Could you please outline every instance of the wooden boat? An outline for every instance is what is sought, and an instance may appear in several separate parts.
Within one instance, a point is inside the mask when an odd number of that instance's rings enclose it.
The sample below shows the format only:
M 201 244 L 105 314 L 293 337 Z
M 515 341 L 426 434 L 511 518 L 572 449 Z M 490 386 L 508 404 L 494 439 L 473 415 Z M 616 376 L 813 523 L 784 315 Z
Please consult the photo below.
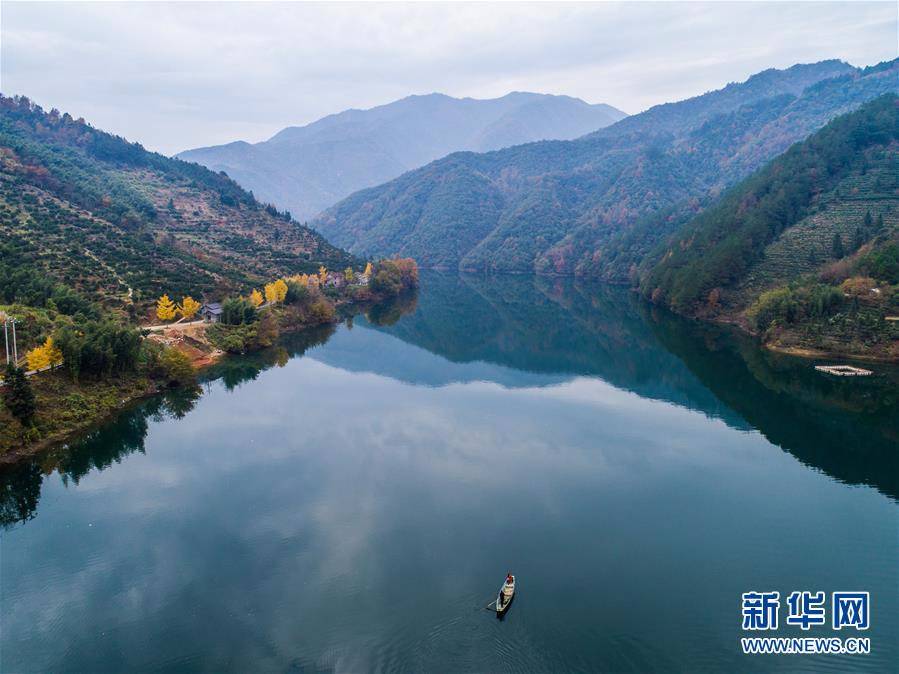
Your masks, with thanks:
M 508 607 L 511 603 L 514 596 L 516 583 L 516 579 L 513 574 L 511 583 L 507 579 L 501 587 L 499 591 L 495 606 L 496 613 L 502 614 Z

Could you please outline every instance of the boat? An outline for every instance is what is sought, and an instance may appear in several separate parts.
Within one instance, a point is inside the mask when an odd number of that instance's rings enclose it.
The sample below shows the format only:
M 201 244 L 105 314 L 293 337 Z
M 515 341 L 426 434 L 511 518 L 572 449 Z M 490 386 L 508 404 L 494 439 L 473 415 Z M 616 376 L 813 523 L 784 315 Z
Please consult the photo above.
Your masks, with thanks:
M 512 578 L 511 582 L 507 579 L 500 588 L 495 605 L 495 609 L 498 614 L 504 613 L 511 603 L 514 597 L 516 582 L 515 575 L 509 574 Z

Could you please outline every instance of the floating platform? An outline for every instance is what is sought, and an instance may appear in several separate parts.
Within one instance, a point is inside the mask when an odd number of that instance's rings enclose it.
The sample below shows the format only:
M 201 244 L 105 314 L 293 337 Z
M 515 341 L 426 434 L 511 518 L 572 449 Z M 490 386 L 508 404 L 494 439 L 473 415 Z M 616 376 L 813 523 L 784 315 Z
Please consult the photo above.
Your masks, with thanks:
M 848 365 L 816 365 L 815 369 L 822 372 L 838 376 L 867 376 L 873 374 L 872 371 Z

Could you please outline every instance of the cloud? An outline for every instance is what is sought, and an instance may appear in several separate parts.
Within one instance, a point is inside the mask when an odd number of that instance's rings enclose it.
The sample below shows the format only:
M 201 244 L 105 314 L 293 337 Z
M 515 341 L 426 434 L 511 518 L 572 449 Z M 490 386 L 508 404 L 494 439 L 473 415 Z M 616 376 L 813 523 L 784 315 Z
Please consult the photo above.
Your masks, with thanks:
M 765 69 L 837 57 L 860 66 L 895 57 L 896 12 L 894 3 L 699 3 L 479 4 L 221 3 L 4 3 L 0 86 L 5 94 L 25 94 L 47 107 L 57 107 L 165 153 L 237 139 L 262 140 L 287 125 L 303 124 L 350 107 L 366 108 L 411 94 L 438 91 L 456 96 L 495 97 L 514 89 L 566 94 L 636 112 L 654 104 L 698 94 Z

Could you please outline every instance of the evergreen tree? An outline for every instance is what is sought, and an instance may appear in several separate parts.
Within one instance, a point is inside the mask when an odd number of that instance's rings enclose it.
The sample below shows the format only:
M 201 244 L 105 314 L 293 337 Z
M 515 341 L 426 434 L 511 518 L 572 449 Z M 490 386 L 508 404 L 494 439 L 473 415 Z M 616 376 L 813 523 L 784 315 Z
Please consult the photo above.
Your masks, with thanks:
M 18 419 L 23 426 L 28 427 L 32 425 L 35 409 L 35 400 L 33 391 L 23 369 L 8 362 L 5 374 L 5 383 L 2 394 L 4 404 L 14 417 Z
M 861 227 L 856 227 L 853 239 L 852 250 L 858 250 L 864 243 L 865 238 Z M 866 220 L 868 219 L 866 216 Z
M 844 250 L 842 238 L 840 233 L 836 233 L 834 236 L 832 246 L 832 254 L 835 259 L 841 259 L 844 255 Z
M 870 227 L 872 223 L 872 217 L 870 211 L 871 210 L 867 210 L 863 220 L 863 226 L 866 228 L 870 228 Z

